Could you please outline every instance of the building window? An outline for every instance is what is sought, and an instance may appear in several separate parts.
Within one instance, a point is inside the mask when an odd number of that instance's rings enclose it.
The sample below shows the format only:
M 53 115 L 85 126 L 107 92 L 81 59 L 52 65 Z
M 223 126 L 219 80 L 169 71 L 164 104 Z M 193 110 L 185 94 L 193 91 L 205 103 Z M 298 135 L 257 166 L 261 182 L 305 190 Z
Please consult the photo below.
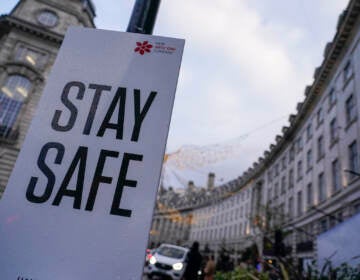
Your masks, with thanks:
M 289 171 L 289 189 L 293 187 L 294 185 L 294 173 L 292 169 Z
M 303 208 L 302 195 L 302 191 L 299 191 L 297 195 L 297 212 L 298 216 L 301 216 L 303 213 Z
M 339 222 L 343 222 L 343 213 L 344 212 L 340 211 L 337 213 L 337 221 Z
M 18 47 L 16 52 L 15 55 L 15 61 L 20 61 L 31 65 L 35 67 L 40 67 L 44 65 L 45 61 L 45 55 L 42 53 L 24 46 L 19 46 L 21 47 Z
M 281 161 L 282 168 L 283 170 L 286 169 L 286 156 L 283 156 L 282 160 Z
M 320 203 L 326 199 L 326 189 L 324 173 L 320 173 L 318 176 L 318 199 Z
M 340 189 L 341 189 L 341 176 L 340 172 L 341 172 L 339 160 L 337 159 L 335 159 L 332 163 L 332 178 L 333 188 L 333 192 L 335 192 Z
M 344 83 L 345 83 L 351 78 L 352 74 L 352 66 L 350 61 L 348 61 L 345 66 L 343 72 Z
M 276 199 L 278 197 L 279 193 L 279 185 L 277 182 L 274 187 L 274 198 Z
M 281 203 L 279 206 L 280 221 L 282 222 L 284 221 L 285 211 L 285 207 L 284 203 Z
M 272 182 L 272 170 L 269 170 L 268 173 L 268 181 L 271 182 Z
M 336 118 L 333 118 L 330 123 L 329 127 L 330 139 L 330 143 L 334 143 L 337 140 L 338 136 L 338 131 Z
M 281 180 L 281 193 L 285 193 L 286 189 L 286 179 L 284 175 Z
M 290 150 L 289 151 L 289 162 L 292 162 L 294 159 L 295 154 L 295 150 L 294 146 L 291 146 Z
M 328 95 L 328 99 L 329 109 L 333 107 L 336 102 L 336 95 L 335 90 L 336 89 L 332 88 L 329 93 Z
M 307 170 L 310 170 L 312 167 L 312 149 L 309 149 L 307 152 L 306 158 L 307 164 Z
M 353 214 L 356 214 L 360 212 L 360 201 L 357 201 L 353 206 Z
M 14 126 L 20 112 L 22 106 L 29 93 L 31 86 L 31 82 L 25 77 L 21 75 L 10 75 L 7 79 L 4 85 L 0 90 L 0 138 L 10 138 L 14 135 L 15 131 Z
M 303 148 L 303 145 L 302 138 L 300 135 L 299 137 L 296 141 L 297 153 L 301 152 Z
M 289 203 L 288 205 L 289 217 L 292 218 L 293 218 L 294 210 L 294 204 L 293 197 L 290 197 L 288 203 Z
M 279 174 L 279 164 L 276 164 L 274 168 L 274 174 L 276 178 Z
M 317 148 L 318 152 L 317 157 L 318 155 L 318 160 L 320 160 L 325 154 L 324 144 L 324 140 L 323 136 L 320 136 L 318 139 L 317 144 Z
M 335 214 L 332 214 L 329 218 L 329 228 L 331 228 L 335 226 L 336 224 L 336 218 Z
M 346 101 L 345 106 L 346 114 L 346 118 L 347 124 L 349 124 L 353 122 L 356 118 L 357 116 L 356 111 L 355 100 L 353 95 L 350 95 L 348 99 Z
M 323 120 L 323 112 L 322 108 L 319 108 L 317 112 L 316 118 L 317 120 L 317 124 L 318 126 L 322 124 Z
M 325 219 L 320 220 L 319 225 L 319 233 L 323 233 L 323 232 L 327 231 L 327 218 L 323 218 Z
M 58 19 L 59 19 L 57 15 L 53 12 L 48 10 L 44 10 L 40 12 L 37 17 L 38 22 L 44 26 L 49 27 L 53 27 L 58 23 Z
M 357 147 L 357 143 L 358 142 L 354 141 L 349 145 L 348 149 L 349 155 L 349 167 L 350 171 L 357 172 L 359 172 L 359 163 Z M 353 179 L 356 175 L 352 173 L 349 173 L 350 179 Z
M 306 131 L 306 136 L 307 140 L 310 140 L 312 137 L 312 125 L 310 122 L 307 126 Z
M 271 202 L 272 198 L 271 194 L 272 196 L 272 192 L 271 187 L 269 187 L 268 192 L 268 198 L 269 204 Z
M 312 183 L 309 183 L 307 186 L 307 205 L 309 209 L 313 204 L 313 192 Z
M 302 166 L 302 162 L 300 159 L 297 164 L 297 180 L 301 180 L 302 178 L 303 173 Z

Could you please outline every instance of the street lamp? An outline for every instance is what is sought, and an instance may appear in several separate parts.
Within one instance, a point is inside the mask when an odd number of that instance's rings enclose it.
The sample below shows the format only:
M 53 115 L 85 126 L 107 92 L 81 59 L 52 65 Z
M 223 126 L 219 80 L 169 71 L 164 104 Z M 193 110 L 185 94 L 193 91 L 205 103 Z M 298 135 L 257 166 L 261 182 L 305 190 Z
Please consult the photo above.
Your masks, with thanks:
M 127 28 L 127 32 L 136 33 L 148 34 L 152 34 L 153 29 L 155 22 L 158 10 L 160 4 L 160 0 L 136 0 L 129 23 Z

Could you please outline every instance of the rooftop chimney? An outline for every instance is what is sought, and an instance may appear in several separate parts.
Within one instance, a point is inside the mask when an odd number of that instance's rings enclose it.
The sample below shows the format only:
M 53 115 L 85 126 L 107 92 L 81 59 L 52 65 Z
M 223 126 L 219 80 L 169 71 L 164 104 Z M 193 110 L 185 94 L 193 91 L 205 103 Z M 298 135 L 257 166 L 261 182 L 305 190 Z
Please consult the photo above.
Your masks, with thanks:
M 210 190 L 214 189 L 215 185 L 215 174 L 213 173 L 209 173 L 208 176 L 207 189 Z
M 193 181 L 189 181 L 188 184 L 188 191 L 193 191 L 195 188 L 195 186 Z

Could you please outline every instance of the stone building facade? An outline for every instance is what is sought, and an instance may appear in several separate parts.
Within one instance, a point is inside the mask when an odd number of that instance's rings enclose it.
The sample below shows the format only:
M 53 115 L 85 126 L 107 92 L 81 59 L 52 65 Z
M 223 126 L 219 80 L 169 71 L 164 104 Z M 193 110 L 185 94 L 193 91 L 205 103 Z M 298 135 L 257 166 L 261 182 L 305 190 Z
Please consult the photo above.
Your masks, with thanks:
M 0 197 L 4 190 L 31 121 L 34 114 L 44 86 L 68 26 L 76 26 L 95 27 L 93 20 L 95 16 L 95 9 L 91 0 L 65 0 L 61 1 L 51 0 L 20 0 L 9 14 L 0 16 Z
M 297 112 L 289 117 L 289 126 L 283 127 L 281 135 L 277 135 L 274 144 L 240 177 L 222 186 L 202 192 L 201 196 L 187 195 L 194 200 L 177 197 L 175 201 L 188 201 L 182 204 L 171 204 L 170 209 L 191 211 L 191 219 L 188 243 L 197 240 L 204 246 L 216 253 L 220 247 L 226 246 L 236 259 L 247 246 L 256 243 L 261 254 L 267 254 L 263 242 L 266 235 L 273 239 L 275 229 L 280 228 L 288 233 L 284 241 L 290 256 L 299 261 L 316 258 L 316 236 L 326 231 L 352 216 L 360 211 L 360 42 L 360 1 L 352 0 L 339 18 L 336 33 L 332 41 L 325 46 L 322 64 L 315 70 L 313 83 L 305 88 L 304 100 L 297 105 Z M 155 217 L 162 211 L 157 209 Z

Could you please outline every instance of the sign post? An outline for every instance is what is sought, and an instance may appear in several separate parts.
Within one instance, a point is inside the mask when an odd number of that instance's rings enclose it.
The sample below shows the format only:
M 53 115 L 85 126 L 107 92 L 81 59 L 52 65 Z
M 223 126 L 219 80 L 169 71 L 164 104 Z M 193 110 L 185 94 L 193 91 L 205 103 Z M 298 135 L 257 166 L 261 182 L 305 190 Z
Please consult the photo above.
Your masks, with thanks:
M 136 280 L 141 278 L 145 254 L 163 158 L 184 44 L 183 40 L 138 34 L 75 28 L 69 28 L 40 101 L 37 113 L 31 125 L 0 205 L 0 279 L 64 280 L 107 279 Z

